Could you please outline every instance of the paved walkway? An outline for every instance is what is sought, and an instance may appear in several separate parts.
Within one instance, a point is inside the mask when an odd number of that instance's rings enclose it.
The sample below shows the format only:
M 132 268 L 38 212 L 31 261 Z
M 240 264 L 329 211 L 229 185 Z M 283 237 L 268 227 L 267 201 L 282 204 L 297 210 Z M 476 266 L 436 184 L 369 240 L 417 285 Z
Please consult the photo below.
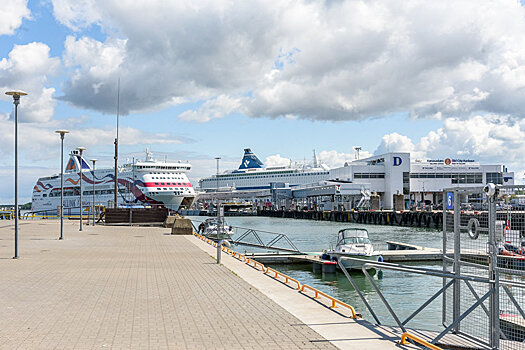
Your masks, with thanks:
M 13 260 L 13 223 L 0 221 L 0 349 L 240 349 L 275 348 L 296 349 L 333 348 L 332 344 L 250 284 L 225 267 L 217 265 L 214 259 L 195 244 L 190 237 L 168 235 L 169 230 L 160 228 L 98 227 L 84 226 L 84 232 L 78 232 L 78 222 L 65 222 L 65 241 L 58 241 L 58 221 L 20 222 L 19 260 Z

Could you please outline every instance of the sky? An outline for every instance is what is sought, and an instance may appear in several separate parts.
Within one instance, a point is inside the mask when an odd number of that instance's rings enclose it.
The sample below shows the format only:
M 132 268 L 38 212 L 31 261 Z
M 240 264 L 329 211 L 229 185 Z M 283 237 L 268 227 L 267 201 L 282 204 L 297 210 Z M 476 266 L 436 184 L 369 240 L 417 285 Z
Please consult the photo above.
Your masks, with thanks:
M 65 153 L 79 146 L 86 147 L 86 159 L 98 158 L 97 167 L 112 167 L 117 107 L 118 82 L 120 78 L 120 161 L 143 158 L 147 146 L 156 158 L 188 161 L 194 166 L 189 176 L 193 184 L 215 172 L 215 157 L 221 157 L 221 170 L 239 167 L 244 148 L 251 148 L 266 165 L 288 164 L 290 160 L 310 159 L 315 148 L 320 160 L 333 168 L 355 158 L 354 146 L 362 147 L 361 157 L 392 151 L 411 152 L 413 158 L 461 157 L 492 164 L 505 164 L 520 179 L 524 178 L 525 128 L 525 11 L 522 3 L 513 0 L 475 1 L 315 0 L 266 1 L 216 0 L 4 0 L 0 9 L 0 91 L 18 89 L 28 92 L 19 105 L 19 202 L 29 202 L 36 179 L 60 172 L 60 137 L 53 131 L 66 128 Z M 14 119 L 12 98 L 0 94 L 0 205 L 14 202 Z

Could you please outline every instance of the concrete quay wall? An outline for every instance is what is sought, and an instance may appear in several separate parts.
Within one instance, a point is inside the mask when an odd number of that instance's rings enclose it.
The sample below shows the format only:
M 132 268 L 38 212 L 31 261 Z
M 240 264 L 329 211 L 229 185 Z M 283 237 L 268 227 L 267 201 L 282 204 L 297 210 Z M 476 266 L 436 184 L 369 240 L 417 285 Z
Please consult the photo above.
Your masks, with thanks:
M 443 227 L 443 211 L 405 211 L 401 212 L 387 211 L 296 211 L 270 210 L 258 210 L 257 216 L 300 219 L 355 223 L 362 224 L 385 225 L 424 228 L 437 229 L 441 230 Z M 512 212 L 508 214 L 503 211 L 497 212 L 497 220 L 506 221 L 510 219 L 510 225 L 512 230 L 519 230 L 523 234 L 525 231 L 525 212 Z M 461 217 L 461 225 L 466 226 L 471 218 L 477 218 L 481 227 L 487 227 L 488 217 L 488 212 L 484 211 L 478 212 L 462 212 Z M 451 211 L 447 213 L 447 220 L 452 230 L 454 213 Z

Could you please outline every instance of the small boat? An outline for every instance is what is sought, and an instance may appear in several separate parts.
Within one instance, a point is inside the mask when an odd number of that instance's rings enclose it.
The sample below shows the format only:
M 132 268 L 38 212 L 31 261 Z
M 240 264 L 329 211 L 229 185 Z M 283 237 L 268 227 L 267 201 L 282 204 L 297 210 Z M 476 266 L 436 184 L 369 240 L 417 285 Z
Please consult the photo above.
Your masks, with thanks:
M 208 238 L 213 240 L 217 240 L 218 238 L 217 234 L 218 230 L 218 222 L 217 218 L 209 218 L 204 221 L 204 230 L 203 235 Z M 233 227 L 224 222 L 224 231 L 221 235 L 223 240 L 231 241 L 234 232 Z
M 337 242 L 334 249 L 326 250 L 323 255 L 323 258 L 327 258 L 331 260 L 336 260 L 336 258 L 341 257 L 342 264 L 347 269 L 361 269 L 364 263 L 369 262 L 383 262 L 382 256 L 374 251 L 373 246 L 370 240 L 366 229 L 358 228 L 347 228 L 339 231 L 337 237 Z M 356 258 L 361 260 L 347 259 L 344 258 Z M 374 267 L 368 267 L 371 269 Z

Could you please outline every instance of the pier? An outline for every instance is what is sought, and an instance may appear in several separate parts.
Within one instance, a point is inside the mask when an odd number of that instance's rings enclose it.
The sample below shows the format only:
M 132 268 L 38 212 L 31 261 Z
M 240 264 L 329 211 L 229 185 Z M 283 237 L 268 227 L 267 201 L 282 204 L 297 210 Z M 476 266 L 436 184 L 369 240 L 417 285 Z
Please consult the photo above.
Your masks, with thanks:
M 65 221 L 64 241 L 58 241 L 58 220 L 21 221 L 20 228 L 20 259 L 12 259 L 13 225 L 0 225 L 0 288 L 2 296 L 0 300 L 0 348 L 45 349 L 53 348 L 76 349 L 108 348 L 147 349 L 257 348 L 310 349 L 324 348 L 415 349 L 413 345 L 397 345 L 401 334 L 379 328 L 363 320 L 354 320 L 325 306 L 230 256 L 223 256 L 223 265 L 217 265 L 213 257 L 217 249 L 193 236 L 172 236 L 169 229 L 157 227 L 86 226 L 82 232 L 78 232 L 78 223 Z
M 375 211 L 371 210 L 351 211 L 302 211 L 270 210 L 264 209 L 256 211 L 258 216 L 300 219 L 322 221 L 344 222 L 361 224 L 384 225 L 408 227 L 427 228 L 443 230 L 443 211 L 397 211 L 385 210 Z M 525 211 L 512 211 L 508 213 L 505 211 L 497 211 L 497 220 L 506 221 L 508 218 L 512 224 L 512 229 L 515 230 L 525 231 Z M 477 218 L 481 224 L 488 222 L 488 212 L 484 211 L 467 211 L 461 213 L 461 224 L 466 226 L 471 218 Z M 452 223 L 454 213 L 451 211 L 447 213 Z

